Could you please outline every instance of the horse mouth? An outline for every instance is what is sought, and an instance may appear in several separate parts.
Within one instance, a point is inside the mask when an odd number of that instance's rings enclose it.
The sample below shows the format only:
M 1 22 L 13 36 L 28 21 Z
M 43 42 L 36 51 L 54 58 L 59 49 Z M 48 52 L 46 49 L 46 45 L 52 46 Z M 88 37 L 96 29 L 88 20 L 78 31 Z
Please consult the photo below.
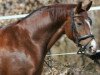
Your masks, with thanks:
M 86 51 L 85 54 L 88 55 L 95 55 L 96 53 L 96 51 L 92 52 L 90 51 Z
M 97 51 L 97 49 L 96 48 L 92 48 L 92 46 L 90 47 L 85 50 L 85 54 L 88 55 L 95 55 Z
M 77 53 L 80 54 L 89 55 L 87 56 L 94 55 L 97 53 L 96 47 L 94 50 L 92 47 L 83 47 L 85 46 L 81 47 Z

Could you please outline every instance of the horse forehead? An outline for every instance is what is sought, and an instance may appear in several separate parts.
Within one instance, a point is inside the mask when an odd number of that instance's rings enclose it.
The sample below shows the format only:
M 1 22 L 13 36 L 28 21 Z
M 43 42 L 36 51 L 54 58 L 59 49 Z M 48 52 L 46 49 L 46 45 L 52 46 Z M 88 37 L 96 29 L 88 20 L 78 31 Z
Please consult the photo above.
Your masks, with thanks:
M 87 12 L 83 12 L 79 15 L 83 16 L 81 17 L 85 19 L 88 18 L 88 13 Z

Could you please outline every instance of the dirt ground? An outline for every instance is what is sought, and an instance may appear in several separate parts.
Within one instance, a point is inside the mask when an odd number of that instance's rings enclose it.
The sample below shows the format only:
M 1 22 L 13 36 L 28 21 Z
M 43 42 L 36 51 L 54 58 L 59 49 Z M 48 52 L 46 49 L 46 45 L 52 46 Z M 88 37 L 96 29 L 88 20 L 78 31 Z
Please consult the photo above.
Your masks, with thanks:
M 43 72 L 42 75 L 100 75 L 100 72 L 96 70 L 96 67 L 95 66 L 98 65 L 96 63 L 89 63 L 87 66 L 83 66 L 79 68 L 78 66 L 77 67 L 75 63 L 73 64 L 71 63 L 71 64 L 61 63 L 58 61 L 54 59 L 52 57 L 50 61 L 46 60 L 46 62 L 44 62 L 44 68 L 43 68 Z M 94 67 L 95 67 L 95 68 Z

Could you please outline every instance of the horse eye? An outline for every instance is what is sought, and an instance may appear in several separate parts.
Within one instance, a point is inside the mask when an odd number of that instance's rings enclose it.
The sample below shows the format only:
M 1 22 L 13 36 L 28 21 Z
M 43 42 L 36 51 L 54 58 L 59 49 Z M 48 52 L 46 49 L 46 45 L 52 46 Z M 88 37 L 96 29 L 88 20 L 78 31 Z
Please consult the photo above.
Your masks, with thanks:
M 77 23 L 78 25 L 82 25 L 82 23 Z

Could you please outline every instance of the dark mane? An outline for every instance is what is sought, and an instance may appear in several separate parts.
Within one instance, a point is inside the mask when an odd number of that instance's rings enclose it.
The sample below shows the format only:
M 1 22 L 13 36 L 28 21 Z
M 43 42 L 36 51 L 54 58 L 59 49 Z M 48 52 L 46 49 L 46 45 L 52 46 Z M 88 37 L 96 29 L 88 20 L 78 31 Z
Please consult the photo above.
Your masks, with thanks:
M 58 14 L 60 16 L 61 15 L 65 15 L 66 18 L 66 14 L 67 10 L 71 10 L 70 9 L 75 7 L 77 5 L 75 4 L 53 4 L 55 5 L 43 6 L 41 7 L 35 10 L 34 10 L 25 17 L 18 20 L 18 21 L 11 24 L 9 25 L 12 25 L 16 24 L 29 17 L 33 14 L 38 11 L 45 11 L 45 10 L 50 13 L 50 16 L 52 20 L 53 21 L 58 20 L 56 19 L 62 20 L 61 18 L 59 19 Z M 65 9 L 66 9 L 66 10 L 65 11 Z
M 68 13 L 66 14 L 67 11 L 71 9 L 75 8 L 76 4 L 58 4 L 54 5 L 48 6 L 49 9 L 48 10 L 50 14 L 53 21 L 54 21 L 58 19 L 59 21 L 62 20 L 65 18 L 62 19 L 62 17 L 63 15 L 66 19 L 66 15 L 70 15 Z M 58 17 L 58 15 L 59 15 L 59 16 Z
M 24 19 L 30 16 L 37 11 L 39 11 L 43 9 L 48 9 L 50 13 L 51 12 L 52 12 L 52 16 L 55 15 L 56 15 L 55 11 L 59 11 L 57 13 L 61 13 L 62 11 L 61 12 L 62 8 L 63 7 L 64 7 L 68 9 L 74 8 L 76 5 L 77 4 L 53 4 L 55 5 L 43 6 L 37 9 L 32 11 L 30 14 L 23 18 L 21 19 Z M 65 11 L 66 11 L 66 10 L 65 9 Z M 63 13 L 62 12 L 62 14 L 63 14 Z M 56 16 L 54 16 L 54 17 L 55 17 Z

